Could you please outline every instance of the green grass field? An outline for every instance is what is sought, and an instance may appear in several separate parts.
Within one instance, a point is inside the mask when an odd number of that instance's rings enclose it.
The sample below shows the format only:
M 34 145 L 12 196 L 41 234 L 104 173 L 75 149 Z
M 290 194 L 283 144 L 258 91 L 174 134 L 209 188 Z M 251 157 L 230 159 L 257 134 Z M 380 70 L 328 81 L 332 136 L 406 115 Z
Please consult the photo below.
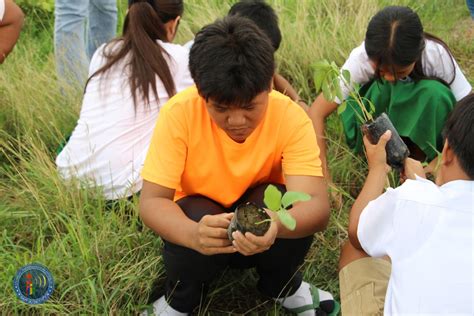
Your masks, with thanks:
M 65 135 L 72 131 L 80 109 L 82 92 L 56 81 L 52 44 L 54 15 L 29 4 L 23 8 L 27 14 L 25 27 L 18 45 L 0 70 L 0 314 L 136 314 L 147 301 L 154 279 L 164 280 L 160 254 L 161 240 L 148 229 L 139 231 L 137 202 L 122 201 L 115 211 L 107 211 L 98 190 L 66 186 L 55 172 L 54 159 L 57 147 Z M 363 40 L 368 19 L 380 8 L 388 4 L 409 5 L 419 13 L 427 31 L 437 35 L 446 41 L 471 83 L 474 79 L 474 26 L 463 0 L 271 0 L 279 16 L 284 41 L 277 55 L 279 71 L 292 81 L 303 97 L 310 103 L 317 95 L 312 82 L 312 63 L 324 57 L 341 65 L 351 50 Z M 331 223 L 326 231 L 318 234 L 301 270 L 308 281 L 339 296 L 337 272 L 339 248 L 346 238 L 348 212 L 364 180 L 366 167 L 362 159 L 351 155 L 345 145 L 337 115 L 332 115 L 329 124 L 329 161 L 335 182 L 344 199 L 341 208 L 332 207 Z M 258 276 L 251 270 L 243 274 L 228 271 L 214 283 L 210 294 L 195 314 L 286 314 L 280 307 L 258 294 L 254 287 Z M 49 301 L 42 305 L 32 306 L 20 302 L 13 293 L 12 280 L 18 268 L 31 262 L 38 262 L 47 266 L 55 277 L 56 289 Z M 178 42 L 185 43 L 202 26 L 225 14 L 233 1 L 217 0 L 187 0 L 185 13 L 180 26 Z M 120 0 L 121 19 L 124 13 L 126 1 Z M 124 212 L 132 209 L 133 220 L 128 220 Z

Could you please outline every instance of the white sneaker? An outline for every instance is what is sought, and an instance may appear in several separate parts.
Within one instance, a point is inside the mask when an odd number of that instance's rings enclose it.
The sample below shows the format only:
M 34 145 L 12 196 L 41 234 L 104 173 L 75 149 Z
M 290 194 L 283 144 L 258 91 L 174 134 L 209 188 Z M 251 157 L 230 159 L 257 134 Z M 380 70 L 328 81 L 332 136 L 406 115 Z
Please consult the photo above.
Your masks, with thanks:
M 182 313 L 172 308 L 166 301 L 165 296 L 162 296 L 152 304 L 153 308 L 153 312 L 151 315 L 162 316 L 185 316 L 189 314 L 185 313 Z M 150 316 L 149 310 L 145 310 L 139 315 L 142 316 Z

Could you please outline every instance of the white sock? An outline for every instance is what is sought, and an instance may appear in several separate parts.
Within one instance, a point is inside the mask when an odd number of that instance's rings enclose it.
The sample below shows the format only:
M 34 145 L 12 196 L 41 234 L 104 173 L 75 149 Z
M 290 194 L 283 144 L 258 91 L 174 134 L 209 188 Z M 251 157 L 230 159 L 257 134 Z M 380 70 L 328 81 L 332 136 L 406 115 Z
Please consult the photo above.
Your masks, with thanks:
M 280 298 L 276 300 L 281 303 L 285 308 L 290 308 L 290 309 L 313 304 L 313 301 L 310 290 L 310 286 L 307 282 L 303 281 L 297 291 L 292 295 L 285 298 Z M 319 294 L 320 302 L 327 301 L 334 301 L 333 296 L 328 292 L 318 289 Z M 298 316 L 315 316 L 315 310 L 313 309 L 298 314 Z
M 189 314 L 185 313 L 182 313 L 172 308 L 166 301 L 165 296 L 163 296 L 156 300 L 153 304 L 154 315 L 165 316 L 185 316 Z

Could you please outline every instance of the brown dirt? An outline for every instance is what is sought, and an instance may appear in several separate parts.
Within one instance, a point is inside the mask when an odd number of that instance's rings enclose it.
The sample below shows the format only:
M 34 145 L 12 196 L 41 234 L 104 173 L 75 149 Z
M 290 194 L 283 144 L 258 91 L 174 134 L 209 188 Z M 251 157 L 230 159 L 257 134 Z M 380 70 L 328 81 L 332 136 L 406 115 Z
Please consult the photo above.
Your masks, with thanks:
M 264 210 L 259 208 L 253 204 L 246 204 L 239 207 L 237 213 L 237 219 L 238 223 L 242 226 L 243 230 L 251 232 L 258 236 L 263 236 L 270 226 L 270 222 L 265 222 L 257 225 L 255 224 L 269 218 L 268 214 Z

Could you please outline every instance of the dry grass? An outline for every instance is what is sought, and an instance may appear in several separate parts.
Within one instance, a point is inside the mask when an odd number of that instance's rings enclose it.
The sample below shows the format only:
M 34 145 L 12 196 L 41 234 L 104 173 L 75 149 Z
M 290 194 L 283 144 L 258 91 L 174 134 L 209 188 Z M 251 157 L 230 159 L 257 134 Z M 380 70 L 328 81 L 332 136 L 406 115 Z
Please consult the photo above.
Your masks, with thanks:
M 81 92 L 59 84 L 56 80 L 52 52 L 52 16 L 44 13 L 29 11 L 26 30 L 14 53 L 0 69 L 0 262 L 0 311 L 7 314 L 133 314 L 140 310 L 151 290 L 153 279 L 163 279 L 163 268 L 159 251 L 162 241 L 148 230 L 139 231 L 137 221 L 137 202 L 123 201 L 113 210 L 108 209 L 98 190 L 82 188 L 62 182 L 56 173 L 53 161 L 58 144 L 74 127 L 81 101 Z M 341 64 L 352 48 L 362 41 L 368 19 L 381 5 L 393 1 L 383 0 L 271 0 L 279 15 L 284 38 L 277 55 L 280 72 L 290 79 L 308 102 L 317 96 L 312 84 L 312 63 L 323 57 Z M 345 147 L 340 124 L 336 116 L 331 116 L 329 126 L 329 161 L 338 190 L 344 196 L 341 208 L 333 208 L 329 227 L 324 233 L 318 234 L 302 268 L 305 279 L 338 295 L 337 265 L 340 245 L 346 239 L 347 213 L 364 180 L 366 168 L 363 159 L 353 156 Z M 438 0 L 406 1 L 396 3 L 413 5 L 420 13 L 426 29 L 440 36 L 449 44 L 471 82 L 474 78 L 473 64 L 474 42 L 468 30 L 473 27 L 463 0 Z M 280 308 L 266 298 L 259 295 L 254 288 L 256 273 L 251 270 L 243 274 L 229 271 L 214 283 L 211 293 L 195 314 L 285 314 Z M 11 281 L 18 267 L 32 262 L 40 262 L 49 267 L 55 278 L 57 288 L 48 303 L 38 306 L 29 306 L 19 302 L 12 290 Z M 186 4 L 187 10 L 181 24 L 179 42 L 186 42 L 202 26 L 225 14 L 230 6 L 230 2 L 219 0 L 188 0 Z M 132 214 L 132 220 L 125 216 L 127 211 Z M 121 0 L 122 9 L 126 1 Z

